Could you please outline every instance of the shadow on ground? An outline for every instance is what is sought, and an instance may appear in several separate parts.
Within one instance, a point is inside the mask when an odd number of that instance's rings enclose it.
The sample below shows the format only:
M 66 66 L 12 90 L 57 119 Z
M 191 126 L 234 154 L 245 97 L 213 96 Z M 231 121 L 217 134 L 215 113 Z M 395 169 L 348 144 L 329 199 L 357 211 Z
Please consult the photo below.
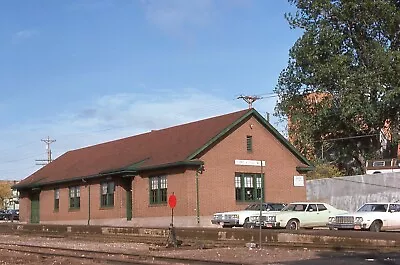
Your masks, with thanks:
M 342 251 L 330 252 L 321 252 L 318 259 L 302 260 L 298 261 L 282 262 L 277 264 L 284 265 L 328 265 L 332 264 L 337 265 L 362 265 L 366 264 L 371 265 L 400 265 L 400 252 L 390 252 L 386 253 L 372 252 L 348 252 Z

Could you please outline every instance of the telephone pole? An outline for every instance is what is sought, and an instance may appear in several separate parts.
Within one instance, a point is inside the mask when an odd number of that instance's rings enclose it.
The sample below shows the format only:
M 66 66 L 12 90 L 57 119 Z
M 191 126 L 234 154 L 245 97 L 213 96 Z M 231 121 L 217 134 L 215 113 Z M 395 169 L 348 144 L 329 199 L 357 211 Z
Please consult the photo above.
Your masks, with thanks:
M 247 104 L 248 102 L 248 108 L 250 109 L 252 108 L 252 104 L 256 101 L 263 98 L 264 97 L 256 96 L 250 96 L 240 95 L 240 96 L 236 98 L 239 99 L 243 99 Z
M 53 139 L 51 139 L 48 135 L 47 139 L 42 139 L 40 140 L 46 144 L 47 156 L 47 160 L 34 160 L 36 161 L 36 165 L 46 165 L 52 162 L 52 152 L 50 146 L 53 143 L 57 141 Z

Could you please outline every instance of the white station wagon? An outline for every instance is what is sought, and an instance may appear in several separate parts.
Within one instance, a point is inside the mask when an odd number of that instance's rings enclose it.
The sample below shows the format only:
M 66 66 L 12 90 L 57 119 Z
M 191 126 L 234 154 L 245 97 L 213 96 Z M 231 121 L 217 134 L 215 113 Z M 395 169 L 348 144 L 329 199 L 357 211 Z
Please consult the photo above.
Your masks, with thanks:
M 384 202 L 382 203 L 366 203 L 355 212 L 354 213 L 342 214 L 334 216 L 329 217 L 328 226 L 331 229 L 343 229 L 364 230 L 368 230 L 372 231 L 377 232 L 384 230 L 395 230 L 400 229 L 400 203 L 392 203 Z

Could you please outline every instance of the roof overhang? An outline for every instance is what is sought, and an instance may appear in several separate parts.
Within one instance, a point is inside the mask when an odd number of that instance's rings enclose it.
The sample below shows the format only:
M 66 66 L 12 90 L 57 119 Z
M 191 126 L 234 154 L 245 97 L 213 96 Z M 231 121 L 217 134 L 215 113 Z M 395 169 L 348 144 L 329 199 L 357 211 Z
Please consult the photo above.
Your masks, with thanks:
M 130 177 L 135 176 L 143 172 L 158 170 L 164 170 L 179 167 L 190 167 L 196 168 L 204 164 L 204 162 L 200 160 L 186 160 L 182 161 L 178 161 L 178 162 L 142 167 L 133 168 L 132 166 L 127 167 L 118 169 L 104 171 L 94 175 L 77 177 L 68 179 L 49 182 L 38 182 L 21 185 L 16 184 L 11 188 L 19 190 L 34 189 L 38 189 L 43 186 L 56 185 L 80 181 L 84 183 L 88 180 L 99 178 L 103 178 L 107 176 L 111 176 L 120 175 L 123 177 Z

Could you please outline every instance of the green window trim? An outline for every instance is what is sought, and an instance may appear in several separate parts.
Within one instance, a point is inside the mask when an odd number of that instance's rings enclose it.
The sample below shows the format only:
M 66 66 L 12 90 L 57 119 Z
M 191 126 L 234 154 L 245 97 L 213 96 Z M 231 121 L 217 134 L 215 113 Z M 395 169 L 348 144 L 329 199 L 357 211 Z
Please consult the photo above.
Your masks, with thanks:
M 168 203 L 167 202 L 167 178 L 166 174 L 161 176 L 154 176 L 149 178 L 149 200 L 151 205 L 164 204 Z
M 102 182 L 100 185 L 100 206 L 103 208 L 110 208 L 114 207 L 114 199 L 115 189 L 115 185 L 114 181 L 108 181 L 106 182 Z
M 60 191 L 57 187 L 55 190 L 54 188 L 54 211 L 59 211 L 59 204 L 60 200 L 59 199 Z
M 253 150 L 252 136 L 248 135 L 247 134 L 246 139 L 247 152 L 252 152 Z
M 72 210 L 76 209 L 80 209 L 80 186 L 72 186 L 74 187 L 69 187 L 69 209 Z
M 235 180 L 234 178 L 235 186 L 235 198 L 236 202 L 256 202 L 260 200 L 264 201 L 264 174 L 258 173 L 235 173 Z

